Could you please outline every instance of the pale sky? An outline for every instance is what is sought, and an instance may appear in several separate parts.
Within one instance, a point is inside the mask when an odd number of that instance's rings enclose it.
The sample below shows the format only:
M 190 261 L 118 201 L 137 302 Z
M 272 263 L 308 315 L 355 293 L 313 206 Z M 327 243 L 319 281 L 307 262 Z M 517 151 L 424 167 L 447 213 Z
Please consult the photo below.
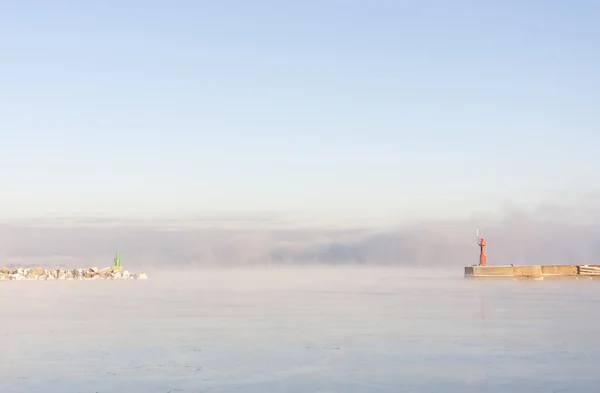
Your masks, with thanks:
M 556 191 L 594 192 L 599 189 L 597 170 L 600 166 L 600 2 L 594 1 L 199 1 L 4 1 L 0 8 L 0 217 L 99 216 L 184 216 L 210 212 L 245 212 L 268 211 L 330 217 L 463 217 L 473 211 L 493 207 L 506 200 L 533 203 Z

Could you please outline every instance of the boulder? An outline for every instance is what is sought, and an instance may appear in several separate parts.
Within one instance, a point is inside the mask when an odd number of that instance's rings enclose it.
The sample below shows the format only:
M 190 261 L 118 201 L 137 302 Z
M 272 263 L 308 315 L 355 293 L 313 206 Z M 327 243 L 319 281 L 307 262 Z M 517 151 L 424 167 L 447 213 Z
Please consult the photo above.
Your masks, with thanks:
M 57 275 L 57 279 L 62 280 L 66 279 L 66 273 L 65 269 L 62 269 L 62 268 L 58 270 Z
M 112 268 L 104 268 L 98 272 L 98 275 L 103 279 L 108 279 L 113 273 L 113 272 Z
M 40 276 L 45 275 L 45 271 L 44 269 L 40 267 L 35 267 L 37 268 L 30 269 L 30 272 L 33 272 L 35 275 Z

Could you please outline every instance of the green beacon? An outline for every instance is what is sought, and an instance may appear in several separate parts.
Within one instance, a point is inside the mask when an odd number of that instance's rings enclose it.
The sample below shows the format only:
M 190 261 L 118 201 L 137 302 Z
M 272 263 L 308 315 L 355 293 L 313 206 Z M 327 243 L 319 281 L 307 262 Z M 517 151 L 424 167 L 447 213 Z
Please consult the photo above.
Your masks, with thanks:
M 117 252 L 114 261 L 116 267 L 120 267 L 121 265 L 120 261 L 119 252 Z

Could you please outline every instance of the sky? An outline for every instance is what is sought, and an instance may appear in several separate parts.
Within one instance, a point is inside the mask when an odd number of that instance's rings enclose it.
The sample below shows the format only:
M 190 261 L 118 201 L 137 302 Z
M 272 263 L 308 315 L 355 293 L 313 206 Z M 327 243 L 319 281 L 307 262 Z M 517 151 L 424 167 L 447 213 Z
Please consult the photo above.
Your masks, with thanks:
M 600 80 L 600 3 L 593 1 L 276 1 L 25 1 L 2 1 L 0 12 L 0 218 L 85 217 L 185 217 L 210 213 L 274 212 L 300 216 L 391 220 L 465 217 L 475 211 L 497 208 L 508 201 L 527 206 L 564 192 L 583 196 L 598 191 Z

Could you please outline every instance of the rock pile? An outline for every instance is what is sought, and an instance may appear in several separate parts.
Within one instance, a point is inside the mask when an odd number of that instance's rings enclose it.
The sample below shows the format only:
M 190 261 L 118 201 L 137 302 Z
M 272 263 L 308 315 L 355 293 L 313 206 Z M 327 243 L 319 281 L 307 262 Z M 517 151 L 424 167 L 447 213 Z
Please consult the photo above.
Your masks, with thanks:
M 3 266 L 0 270 L 0 281 L 5 280 L 144 280 L 148 278 L 145 273 L 134 274 L 127 271 L 123 271 L 118 267 L 109 267 L 102 269 L 95 267 L 84 269 L 44 269 L 40 267 L 34 268 L 14 268 L 10 269 Z

